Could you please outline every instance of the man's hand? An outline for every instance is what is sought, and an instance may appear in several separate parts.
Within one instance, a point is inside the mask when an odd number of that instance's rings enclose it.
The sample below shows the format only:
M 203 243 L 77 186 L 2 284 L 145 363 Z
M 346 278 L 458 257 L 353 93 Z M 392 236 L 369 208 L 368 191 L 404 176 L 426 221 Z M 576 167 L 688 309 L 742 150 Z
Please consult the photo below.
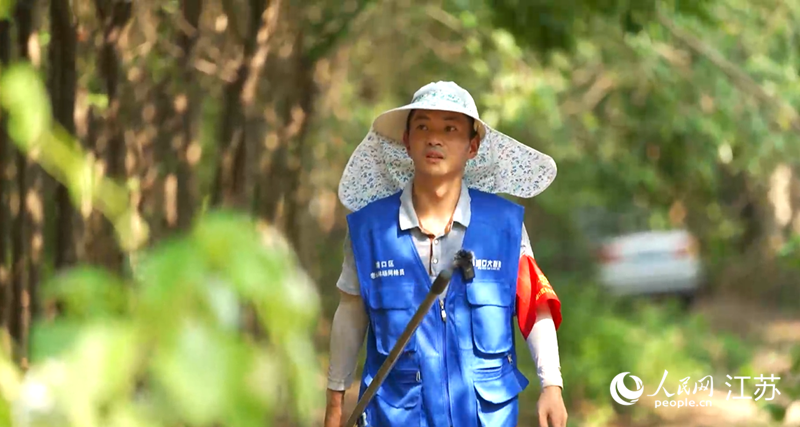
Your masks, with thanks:
M 340 427 L 344 421 L 342 419 L 342 409 L 345 391 L 338 391 L 327 389 L 327 400 L 324 423 L 324 427 Z
M 563 400 L 560 387 L 556 386 L 548 386 L 543 389 L 538 402 L 539 427 L 565 427 L 567 420 L 567 412 Z

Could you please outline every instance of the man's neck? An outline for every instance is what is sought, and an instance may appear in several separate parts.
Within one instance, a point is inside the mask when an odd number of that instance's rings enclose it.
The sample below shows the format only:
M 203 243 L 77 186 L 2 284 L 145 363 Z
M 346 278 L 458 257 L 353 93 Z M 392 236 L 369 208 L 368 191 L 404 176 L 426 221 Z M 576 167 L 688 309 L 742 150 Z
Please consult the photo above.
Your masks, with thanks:
M 415 176 L 412 189 L 412 198 L 415 211 L 421 224 L 427 232 L 438 234 L 443 233 L 447 227 L 459 200 L 462 187 L 462 178 L 458 177 L 454 179 L 433 179 Z

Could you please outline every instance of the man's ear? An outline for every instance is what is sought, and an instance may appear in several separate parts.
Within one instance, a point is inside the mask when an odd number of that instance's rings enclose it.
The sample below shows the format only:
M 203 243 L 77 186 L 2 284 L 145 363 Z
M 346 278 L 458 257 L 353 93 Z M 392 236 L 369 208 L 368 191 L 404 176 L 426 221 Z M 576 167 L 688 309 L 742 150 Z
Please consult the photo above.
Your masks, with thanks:
M 470 141 L 469 154 L 469 158 L 471 159 L 475 158 L 478 152 L 480 147 L 481 139 L 480 135 L 476 133 L 476 134 Z
M 407 152 L 410 150 L 409 137 L 408 131 L 406 129 L 403 134 L 403 143 L 405 147 Z

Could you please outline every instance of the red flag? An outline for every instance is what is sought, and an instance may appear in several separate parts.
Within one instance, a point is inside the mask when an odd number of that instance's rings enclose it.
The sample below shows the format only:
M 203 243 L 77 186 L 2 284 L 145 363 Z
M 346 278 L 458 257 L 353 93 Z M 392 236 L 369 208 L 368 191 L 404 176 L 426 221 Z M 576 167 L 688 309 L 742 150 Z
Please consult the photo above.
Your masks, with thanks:
M 536 308 L 542 304 L 548 304 L 556 329 L 560 326 L 562 318 L 561 313 L 561 303 L 549 282 L 532 256 L 524 255 L 520 258 L 518 275 L 516 299 L 518 323 L 525 340 L 530 333 L 536 320 Z

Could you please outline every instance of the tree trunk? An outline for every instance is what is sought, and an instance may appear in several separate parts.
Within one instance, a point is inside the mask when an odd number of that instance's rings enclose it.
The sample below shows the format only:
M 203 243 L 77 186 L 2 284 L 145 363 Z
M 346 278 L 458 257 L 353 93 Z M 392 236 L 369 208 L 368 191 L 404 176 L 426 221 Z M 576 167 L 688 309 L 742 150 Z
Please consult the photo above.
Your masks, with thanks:
M 247 151 L 245 132 L 246 115 L 249 104 L 253 102 L 258 75 L 266 59 L 270 37 L 275 30 L 280 2 L 276 0 L 250 0 L 250 20 L 243 47 L 244 55 L 237 71 L 237 78 L 226 86 L 224 94 L 224 114 L 220 128 L 219 143 L 220 162 L 216 170 L 212 200 L 213 204 L 244 208 L 246 203 L 245 189 L 249 187 L 245 181 L 248 175 L 246 171 L 247 157 L 255 154 Z
M 244 84 L 246 70 L 245 66 L 240 66 L 235 80 L 225 86 L 222 111 L 224 115 L 220 126 L 220 134 L 218 139 L 220 158 L 215 173 L 212 203 L 216 205 L 234 206 L 238 204 L 234 173 L 236 169 L 236 155 L 238 147 L 242 145 L 243 133 L 241 122 L 241 112 L 239 108 L 239 96 Z
M 41 167 L 36 164 L 29 164 L 29 170 L 30 186 L 24 199 L 25 211 L 28 218 L 27 222 L 30 228 L 28 235 L 29 239 L 27 246 L 29 252 L 28 259 L 28 287 L 27 296 L 22 299 L 25 309 L 25 336 L 27 337 L 31 319 L 37 318 L 39 311 L 39 295 L 40 277 L 42 268 L 44 247 L 44 208 L 45 192 L 44 183 L 45 175 Z M 23 347 L 27 356 L 27 339 Z
M 278 146 L 270 156 L 263 159 L 262 164 L 269 165 L 268 177 L 260 183 L 258 194 L 258 214 L 268 221 L 279 223 L 296 251 L 302 253 L 301 243 L 302 213 L 309 197 L 303 189 L 304 165 L 303 155 L 306 151 L 306 141 L 314 113 L 314 108 L 318 90 L 314 77 L 315 67 L 320 60 L 330 53 L 337 41 L 347 33 L 353 21 L 370 1 L 357 1 L 355 11 L 346 12 L 337 20 L 339 25 L 317 31 L 317 40 L 309 42 L 315 38 L 306 38 L 307 27 L 293 28 L 294 34 L 292 53 L 286 64 L 289 72 L 277 79 L 287 79 L 292 83 L 281 91 L 276 103 L 282 106 Z M 285 15 L 294 15 L 290 21 L 302 22 L 303 16 L 301 9 L 288 6 Z
M 28 324 L 30 316 L 29 305 L 29 289 L 26 282 L 29 272 L 27 236 L 28 226 L 28 217 L 26 213 L 26 202 L 28 193 L 29 167 L 27 156 L 21 150 L 16 150 L 15 162 L 17 175 L 16 179 L 17 189 L 12 237 L 13 287 L 10 313 L 11 317 L 9 327 L 10 334 L 16 345 L 15 359 L 24 363 L 27 355 L 27 340 Z M 15 18 L 17 26 L 17 41 L 21 59 L 30 59 L 28 43 L 33 31 L 32 1 L 18 1 L 15 13 Z
M 269 164 L 267 178 L 262 180 L 259 190 L 257 212 L 264 220 L 278 224 L 297 253 L 302 253 L 301 243 L 302 213 L 309 197 L 303 190 L 304 164 L 303 156 L 307 150 L 306 141 L 314 112 L 314 104 L 317 94 L 317 87 L 314 78 L 314 69 L 317 61 L 309 55 L 304 31 L 300 28 L 294 36 L 292 50 L 293 54 L 280 65 L 282 70 L 277 71 L 280 76 L 270 76 L 275 79 L 287 79 L 292 82 L 275 95 L 277 103 L 281 106 L 278 145 L 274 152 L 265 154 L 264 164 Z
M 105 116 L 103 131 L 97 140 L 98 152 L 105 152 L 106 174 L 109 178 L 121 181 L 125 179 L 124 159 L 125 149 L 125 144 L 119 122 L 120 99 L 119 94 L 119 61 L 117 57 L 117 44 L 121 32 L 131 17 L 132 3 L 121 0 L 106 1 L 95 0 L 97 14 L 103 29 L 103 43 L 100 51 L 99 68 L 100 74 L 104 82 L 108 103 L 108 109 Z M 123 256 L 115 239 L 115 232 L 110 221 L 98 217 L 96 221 L 100 223 L 95 228 L 97 232 L 93 239 L 94 246 L 90 250 L 89 257 L 115 271 L 121 271 L 123 260 Z
M 173 209 L 165 184 L 169 176 L 175 169 L 170 135 L 165 132 L 158 132 L 155 136 L 152 147 L 143 152 L 142 168 L 140 172 L 143 176 L 149 173 L 157 176 L 151 186 L 143 188 L 142 199 L 143 210 L 153 225 L 152 231 L 153 236 L 162 236 L 177 223 L 177 208 Z M 169 117 L 173 110 L 169 93 L 169 81 L 166 79 L 154 84 L 153 93 L 155 108 L 157 112 L 153 119 L 153 126 L 159 129 L 166 129 L 169 124 Z
M 92 210 L 92 204 L 83 202 L 79 208 L 81 220 L 80 241 L 76 248 L 76 259 L 82 262 L 90 262 L 94 261 L 93 247 L 98 239 L 96 234 L 102 225 L 102 221 L 101 214 L 95 210 Z M 100 158 L 97 148 L 97 138 L 99 124 L 96 115 L 94 106 L 88 106 L 86 113 L 84 125 L 86 132 L 83 148 L 95 158 Z
M 301 188 L 304 171 L 304 161 L 303 157 L 306 151 L 306 140 L 313 115 L 314 101 L 316 97 L 316 88 L 313 76 L 313 64 L 309 64 L 306 56 L 301 56 L 296 60 L 297 67 L 295 73 L 296 79 L 295 86 L 298 92 L 298 98 L 297 105 L 302 112 L 302 121 L 299 126 L 299 131 L 292 142 L 286 141 L 286 151 L 287 157 L 281 162 L 286 170 L 284 174 L 285 180 L 281 187 L 281 191 L 285 205 L 285 230 L 288 239 L 298 253 L 301 252 L 301 218 L 302 208 L 308 201 Z
M 54 118 L 70 135 L 75 135 L 75 123 L 74 119 L 76 84 L 76 32 L 72 17 L 72 13 L 69 0 L 50 0 L 50 21 L 52 38 L 49 48 L 50 96 L 52 101 Z M 74 231 L 73 222 L 76 218 L 67 187 L 63 184 L 57 183 L 55 193 L 57 214 L 56 233 L 56 244 L 54 262 L 55 270 L 75 263 Z
M 6 118 L 5 114 L 0 114 L 0 328 L 7 329 L 9 324 L 11 313 L 10 307 L 13 296 L 10 279 L 11 277 L 7 262 L 8 244 L 8 232 L 13 229 L 8 226 L 10 217 L 9 207 L 10 203 L 7 185 L 9 178 L 6 173 L 10 150 L 10 143 L 6 128 Z M 11 24 L 9 20 L 0 21 L 0 67 L 8 66 L 11 56 Z
M 197 102 L 193 93 L 194 72 L 191 62 L 193 48 L 199 36 L 199 20 L 202 9 L 202 0 L 182 0 L 181 4 L 184 29 L 179 26 L 177 43 L 181 53 L 178 59 L 178 66 L 180 78 L 178 83 L 179 89 L 176 96 L 174 119 L 175 124 L 173 133 L 178 136 L 178 140 L 174 147 L 177 160 L 177 225 L 179 229 L 187 229 L 191 224 L 197 192 L 194 167 L 199 160 L 199 146 L 193 146 L 193 138 L 192 125 Z
M 267 176 L 259 184 L 258 206 L 256 211 L 260 217 L 267 221 L 279 224 L 282 232 L 286 232 L 288 227 L 283 220 L 289 216 L 285 209 L 295 210 L 288 206 L 287 191 L 296 180 L 291 174 L 296 165 L 289 159 L 298 147 L 292 147 L 295 143 L 300 142 L 307 130 L 308 116 L 305 101 L 307 76 L 311 71 L 303 68 L 307 63 L 304 54 L 304 34 L 299 30 L 293 37 L 292 55 L 271 67 L 276 74 L 270 75 L 270 80 L 285 80 L 292 83 L 275 89 L 272 95 L 274 104 L 278 107 L 277 140 L 277 147 L 271 152 L 263 152 L 263 164 L 268 166 L 262 171 Z
M 790 235 L 800 235 L 800 167 L 794 167 L 793 169 L 792 180 L 790 189 L 791 193 L 791 199 L 792 221 L 787 232 Z

